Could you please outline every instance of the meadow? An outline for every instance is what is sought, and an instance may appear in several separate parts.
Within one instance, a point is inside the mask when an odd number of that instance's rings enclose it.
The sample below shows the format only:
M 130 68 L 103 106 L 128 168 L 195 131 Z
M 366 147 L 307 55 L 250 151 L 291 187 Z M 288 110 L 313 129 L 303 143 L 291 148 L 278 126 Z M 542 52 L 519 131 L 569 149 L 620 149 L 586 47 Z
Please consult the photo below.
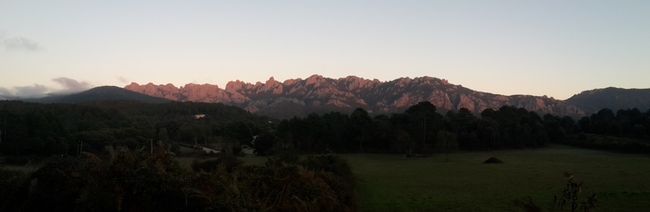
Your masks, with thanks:
M 552 146 L 545 148 L 526 150 L 511 150 L 484 152 L 449 153 L 448 159 L 443 153 L 427 158 L 407 158 L 402 155 L 378 154 L 352 154 L 342 155 L 350 164 L 357 181 L 356 187 L 361 211 L 522 211 L 513 202 L 519 199 L 531 198 L 535 204 L 547 211 L 552 209 L 554 195 L 559 195 L 566 183 L 565 172 L 573 173 L 576 179 L 584 182 L 582 196 L 593 193 L 597 194 L 598 202 L 597 211 L 646 211 L 650 206 L 650 155 L 624 154 L 582 149 L 563 146 Z M 505 162 L 501 164 L 482 164 L 483 160 L 493 156 Z
M 435 154 L 431 157 L 421 158 L 408 158 L 400 154 L 340 154 L 350 165 L 356 180 L 355 188 L 360 211 L 523 211 L 514 204 L 515 200 L 531 200 L 545 211 L 552 211 L 554 195 L 560 195 L 567 182 L 565 173 L 572 173 L 578 181 L 584 181 L 582 197 L 595 193 L 598 199 L 596 211 L 646 211 L 650 206 L 650 155 L 617 153 L 556 145 L 552 145 L 544 148 L 534 149 L 473 152 L 459 152 L 447 154 Z M 241 157 L 246 165 L 264 165 L 266 157 Z M 4 166 L 5 169 L 32 172 L 37 168 L 30 166 Z M 194 157 L 180 157 L 176 159 L 184 167 L 189 170 Z M 505 163 L 499 164 L 482 164 L 489 157 L 497 157 Z

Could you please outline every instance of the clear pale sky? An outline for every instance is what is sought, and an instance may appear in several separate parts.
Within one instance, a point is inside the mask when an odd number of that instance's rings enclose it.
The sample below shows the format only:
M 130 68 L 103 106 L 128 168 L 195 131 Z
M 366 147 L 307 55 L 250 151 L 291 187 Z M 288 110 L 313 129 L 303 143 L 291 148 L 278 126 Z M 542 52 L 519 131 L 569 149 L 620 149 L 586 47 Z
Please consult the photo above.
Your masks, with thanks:
M 99 85 L 124 85 L 130 82 L 163 84 L 210 83 L 224 87 L 227 81 L 238 79 L 251 82 L 264 81 L 271 76 L 280 81 L 291 78 L 305 78 L 313 74 L 336 78 L 352 75 L 386 81 L 401 77 L 429 76 L 447 79 L 452 83 L 477 90 L 503 94 L 521 94 L 544 95 L 564 99 L 583 90 L 612 86 L 630 88 L 650 88 L 650 0 L 529 0 L 359 1 L 352 0 L 300 1 L 115 1 L 64 1 L 0 0 L 0 92 L 27 95 L 36 92 L 52 92 Z

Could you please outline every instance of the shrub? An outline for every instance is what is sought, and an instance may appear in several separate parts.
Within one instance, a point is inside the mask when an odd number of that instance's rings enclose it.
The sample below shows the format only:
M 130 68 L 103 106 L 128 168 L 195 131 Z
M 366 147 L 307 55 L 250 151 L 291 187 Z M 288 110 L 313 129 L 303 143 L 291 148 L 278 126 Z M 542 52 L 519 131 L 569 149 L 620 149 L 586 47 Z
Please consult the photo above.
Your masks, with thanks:
M 232 172 L 233 169 L 241 165 L 243 161 L 241 161 L 234 156 L 230 155 L 222 155 L 217 158 L 203 161 L 193 161 L 191 166 L 193 171 L 198 172 L 202 171 L 205 172 L 211 172 L 216 170 L 220 167 L 225 168 L 228 172 Z
M 26 192 L 27 188 L 26 189 L 27 176 L 23 173 L 19 171 L 13 171 L 0 169 L 0 211 L 18 211 L 19 209 L 17 207 L 19 202 L 22 202 Z
M 592 194 L 585 198 L 581 199 L 581 195 L 583 188 L 583 182 L 577 182 L 574 177 L 572 173 L 565 172 L 565 177 L 567 178 L 567 182 L 565 187 L 562 191 L 559 196 L 557 194 L 554 198 L 554 205 L 558 207 L 561 210 L 570 209 L 571 212 L 582 211 L 587 212 L 591 211 L 596 208 L 597 199 L 596 194 Z
M 30 160 L 30 158 L 26 156 L 9 156 L 5 158 L 5 163 L 9 165 L 22 166 L 26 165 Z
M 523 211 L 528 212 L 540 212 L 542 211 L 541 208 L 534 203 L 533 199 L 529 196 L 529 197 L 523 199 L 517 200 L 514 201 L 514 205 L 522 209 Z
M 503 163 L 503 161 L 495 157 L 491 157 L 489 158 L 482 163 L 486 164 L 499 164 Z

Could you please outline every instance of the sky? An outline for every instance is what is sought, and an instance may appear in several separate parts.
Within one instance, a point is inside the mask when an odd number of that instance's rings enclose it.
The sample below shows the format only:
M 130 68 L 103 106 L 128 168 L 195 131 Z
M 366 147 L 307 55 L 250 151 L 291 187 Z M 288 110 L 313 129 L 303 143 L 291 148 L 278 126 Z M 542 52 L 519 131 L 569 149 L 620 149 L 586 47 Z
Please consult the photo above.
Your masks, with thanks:
M 265 81 L 272 76 L 277 80 L 304 78 L 314 74 L 335 78 L 351 75 L 387 81 L 402 77 L 428 76 L 446 79 L 451 83 L 477 90 L 508 95 L 517 94 L 546 95 L 559 99 L 565 99 L 584 90 L 607 87 L 650 88 L 650 0 L 487 0 L 421 1 L 405 0 L 383 1 L 333 0 L 319 1 L 249 0 L 227 1 L 210 0 L 192 1 L 150 1 L 90 0 L 66 1 L 0 0 L 0 95 L 34 96 L 45 93 L 71 92 L 101 85 L 123 86 L 131 82 L 163 84 L 210 83 L 225 87 L 226 82 L 237 79 L 249 82 Z

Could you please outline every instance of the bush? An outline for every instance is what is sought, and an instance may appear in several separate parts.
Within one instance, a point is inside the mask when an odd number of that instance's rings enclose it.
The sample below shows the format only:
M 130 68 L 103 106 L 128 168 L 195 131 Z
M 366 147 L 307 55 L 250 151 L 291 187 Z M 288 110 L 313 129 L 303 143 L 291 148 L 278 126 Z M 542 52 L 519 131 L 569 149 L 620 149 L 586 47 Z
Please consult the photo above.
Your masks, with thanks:
M 311 156 L 301 162 L 302 166 L 309 170 L 317 172 L 318 174 L 333 190 L 337 192 L 338 200 L 343 204 L 349 206 L 351 210 L 356 210 L 356 198 L 354 194 L 354 178 L 350 166 L 345 160 L 333 155 L 323 155 L 319 156 Z
M 515 200 L 513 203 L 516 207 L 521 208 L 523 211 L 528 212 L 540 212 L 542 211 L 540 207 L 536 204 L 530 196 L 529 197 L 522 199 Z
M 230 155 L 222 155 L 217 158 L 203 161 L 194 160 L 191 166 L 193 171 L 198 172 L 211 172 L 216 170 L 220 167 L 225 168 L 228 172 L 232 172 L 235 168 L 241 165 L 243 163 L 239 159 L 234 156 Z
M 595 192 L 586 197 L 582 197 L 583 186 L 583 182 L 577 182 L 572 174 L 567 172 L 564 176 L 568 179 L 565 187 L 559 195 L 554 195 L 554 206 L 561 211 L 568 210 L 572 212 L 580 211 L 589 212 L 594 210 L 598 201 Z
M 317 156 L 310 156 L 300 163 L 304 168 L 314 171 L 319 171 L 330 172 L 338 176 L 348 179 L 352 180 L 352 173 L 350 167 L 346 161 L 334 155 L 321 155 Z
M 9 165 L 22 166 L 23 166 L 29 163 L 30 159 L 29 157 L 25 156 L 9 156 L 5 158 L 5 164 Z
M 103 159 L 87 152 L 77 157 L 55 157 L 29 177 L 17 173 L 0 171 L 0 211 L 204 211 L 356 211 L 352 176 L 349 166 L 344 160 L 332 155 L 310 157 L 305 160 L 291 163 L 271 157 L 265 166 L 245 166 L 235 157 L 225 155 L 216 159 L 204 161 L 196 161 L 192 166 L 194 173 L 183 171 L 169 153 L 159 151 L 152 154 L 143 154 L 128 151 L 119 153 L 111 159 Z
M 27 180 L 27 176 L 23 173 L 19 171 L 12 171 L 0 169 L 0 211 L 18 211 L 19 202 L 21 202 L 24 200 L 25 192 L 27 191 L 26 184 Z
M 495 157 L 491 157 L 489 158 L 482 163 L 486 164 L 499 164 L 503 163 L 503 161 Z

